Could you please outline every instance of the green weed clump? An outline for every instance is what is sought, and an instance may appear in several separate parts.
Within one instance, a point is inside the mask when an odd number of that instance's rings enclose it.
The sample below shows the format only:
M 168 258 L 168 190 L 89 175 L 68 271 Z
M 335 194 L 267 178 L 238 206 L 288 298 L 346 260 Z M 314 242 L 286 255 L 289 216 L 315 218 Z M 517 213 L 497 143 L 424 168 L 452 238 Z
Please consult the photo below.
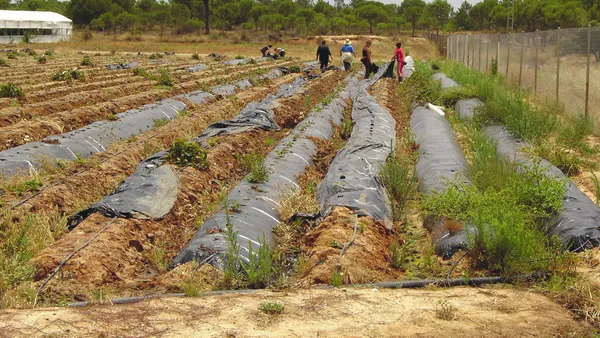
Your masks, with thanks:
M 194 60 L 200 60 L 200 57 L 198 53 L 196 52 L 193 53 L 191 58 Z
M 149 55 L 149 59 L 154 60 L 158 59 L 162 59 L 164 56 L 163 54 L 157 53 L 153 53 Z
M 204 169 L 208 167 L 207 156 L 207 151 L 203 149 L 195 142 L 188 142 L 183 139 L 176 139 L 173 143 L 172 147 L 168 150 L 168 159 L 173 162 L 180 166 L 192 166 L 200 169 Z
M 23 97 L 24 95 L 23 91 L 22 91 L 21 87 L 13 83 L 8 83 L 4 84 L 0 84 L 0 97 L 5 98 L 14 98 Z
M 248 254 L 249 262 L 243 261 L 240 257 L 240 247 L 238 243 L 238 231 L 234 229 L 230 219 L 230 205 L 225 201 L 226 226 L 224 232 L 227 249 L 225 253 L 224 274 L 225 284 L 230 288 L 236 286 L 254 288 L 264 288 L 273 282 L 277 273 L 277 269 L 275 255 L 264 236 L 259 242 L 258 249 L 255 251 L 250 240 L 248 243 Z
M 7 54 L 7 58 L 10 59 L 17 59 L 19 54 L 16 52 L 12 51 L 8 53 Z
M 92 66 L 94 65 L 90 57 L 85 55 L 80 64 L 80 66 Z
M 441 90 L 441 82 L 431 79 L 435 71 L 425 62 L 417 60 L 415 62 L 415 71 L 411 77 L 405 81 L 405 87 L 409 88 L 410 92 L 410 97 L 419 104 L 428 103 L 436 103 L 439 98 Z
M 44 55 L 42 55 L 38 57 L 38 63 L 41 64 L 46 64 L 47 62 L 47 57 Z
M 284 305 L 279 303 L 273 302 L 263 302 L 265 303 L 261 303 L 259 308 L 263 313 L 270 314 L 281 314 L 284 310 Z
M 297 65 L 294 65 L 289 68 L 289 69 L 291 73 L 299 73 L 301 72 L 301 68 Z
M 251 153 L 244 155 L 241 159 L 241 164 L 244 169 L 250 172 L 248 178 L 249 181 L 253 183 L 263 183 L 268 181 L 270 173 L 268 169 L 264 164 L 264 158 L 261 154 L 255 153 Z
M 392 197 L 392 213 L 394 220 L 400 220 L 404 212 L 406 204 L 408 200 L 416 190 L 417 184 L 416 184 L 414 167 L 409 159 L 404 159 L 394 154 L 392 154 L 383 166 L 380 172 L 380 176 L 387 191 L 389 196 Z
M 72 84 L 74 80 L 85 81 L 85 74 L 81 71 L 74 68 L 75 69 L 68 70 L 58 71 L 54 73 L 53 74 L 51 78 L 54 81 L 65 81 L 70 84 Z
M 164 68 L 160 68 L 159 71 L 160 76 L 158 80 L 159 84 L 160 85 L 164 86 L 171 87 L 174 85 L 174 80 L 172 76 L 168 71 L 168 70 Z
M 6 60 L 4 58 L 0 58 L 0 67 L 10 67 Z
M 500 273 L 506 275 L 515 275 L 539 270 L 548 271 L 551 260 L 555 256 L 558 249 L 556 240 L 547 234 L 544 223 L 550 216 L 559 212 L 562 207 L 562 198 L 566 188 L 566 182 L 545 175 L 546 168 L 539 163 L 535 163 L 530 167 L 524 167 L 506 162 L 495 154 L 495 143 L 481 135 L 475 138 L 473 146 L 473 158 L 470 168 L 473 186 L 457 182 L 449 182 L 447 190 L 443 193 L 425 197 L 421 203 L 428 213 L 462 221 L 473 226 L 466 228 L 469 240 L 472 262 L 475 268 L 484 268 L 493 273 Z

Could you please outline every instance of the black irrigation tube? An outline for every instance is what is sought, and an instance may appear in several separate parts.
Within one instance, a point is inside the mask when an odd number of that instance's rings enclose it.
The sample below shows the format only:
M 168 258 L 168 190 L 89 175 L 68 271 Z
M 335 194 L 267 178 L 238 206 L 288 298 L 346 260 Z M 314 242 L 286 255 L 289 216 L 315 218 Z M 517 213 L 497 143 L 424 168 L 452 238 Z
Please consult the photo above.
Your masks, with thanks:
M 544 176 L 566 180 L 566 191 L 563 197 L 562 210 L 557 214 L 546 221 L 546 230 L 548 234 L 558 236 L 563 246 L 569 250 L 577 252 L 600 246 L 600 208 L 554 165 L 545 159 L 528 155 L 521 150 L 527 146 L 526 142 L 516 137 L 505 127 L 501 125 L 484 127 L 485 134 L 497 143 L 497 152 L 506 159 L 520 164 L 524 167 L 532 167 L 538 162 L 545 169 Z M 470 119 L 476 107 L 484 103 L 477 98 L 458 100 L 456 109 L 461 119 Z M 460 86 L 441 72 L 435 75 L 434 79 L 447 83 L 454 82 L 451 87 Z
M 542 278 L 542 275 L 534 273 L 529 275 L 521 275 L 509 278 L 498 276 L 482 277 L 478 277 L 467 279 L 463 278 L 449 279 L 428 279 L 414 280 L 396 281 L 375 283 L 342 285 L 339 287 L 354 288 L 371 288 L 394 289 L 408 289 L 423 288 L 428 286 L 447 287 L 472 286 L 477 286 L 507 283 L 520 279 L 535 280 Z M 176 297 L 188 297 L 183 293 L 172 293 L 168 294 L 158 294 L 143 296 L 122 297 L 113 299 L 107 302 L 97 303 L 86 301 L 68 303 L 67 307 L 83 307 L 91 305 L 100 305 L 109 304 L 114 305 L 131 304 L 146 300 Z M 196 297 L 201 297 L 236 294 L 250 294 L 268 290 L 270 289 L 243 289 L 241 290 L 226 290 L 202 292 Z M 313 286 L 312 289 L 319 290 L 330 290 L 336 288 L 332 286 Z

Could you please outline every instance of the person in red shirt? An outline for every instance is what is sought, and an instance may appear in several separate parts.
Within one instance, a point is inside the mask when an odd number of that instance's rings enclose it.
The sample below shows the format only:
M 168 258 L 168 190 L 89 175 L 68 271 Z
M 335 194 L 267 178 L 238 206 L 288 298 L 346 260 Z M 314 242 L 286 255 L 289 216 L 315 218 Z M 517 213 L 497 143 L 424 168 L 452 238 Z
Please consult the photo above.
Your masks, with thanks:
M 392 61 L 396 60 L 397 64 L 397 67 L 398 81 L 401 82 L 403 81 L 403 68 L 405 63 L 404 60 L 405 58 L 404 53 L 401 47 L 401 43 L 399 42 L 397 43 L 396 44 L 396 49 L 394 57 L 393 56 Z

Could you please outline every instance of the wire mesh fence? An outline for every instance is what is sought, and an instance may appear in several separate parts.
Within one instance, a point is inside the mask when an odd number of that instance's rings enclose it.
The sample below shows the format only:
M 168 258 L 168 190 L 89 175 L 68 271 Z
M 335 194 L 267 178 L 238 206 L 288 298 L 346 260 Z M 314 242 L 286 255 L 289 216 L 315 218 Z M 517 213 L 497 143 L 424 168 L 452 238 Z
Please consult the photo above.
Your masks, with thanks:
M 495 71 L 506 78 L 510 84 L 517 85 L 539 99 L 555 101 L 571 116 L 585 114 L 594 122 L 595 132 L 600 131 L 600 27 L 587 27 L 583 28 L 563 29 L 548 31 L 539 31 L 527 33 L 497 34 L 448 35 L 444 45 L 447 58 L 457 61 L 475 70 L 488 73 Z

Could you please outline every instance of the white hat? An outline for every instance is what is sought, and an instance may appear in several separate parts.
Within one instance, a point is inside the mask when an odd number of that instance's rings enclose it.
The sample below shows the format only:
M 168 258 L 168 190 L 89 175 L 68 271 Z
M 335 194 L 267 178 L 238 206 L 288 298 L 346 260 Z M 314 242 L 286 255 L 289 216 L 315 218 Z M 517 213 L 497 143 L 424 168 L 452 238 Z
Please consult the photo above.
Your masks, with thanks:
M 345 42 L 345 44 L 350 45 L 351 43 L 352 42 L 348 39 L 346 39 Z

